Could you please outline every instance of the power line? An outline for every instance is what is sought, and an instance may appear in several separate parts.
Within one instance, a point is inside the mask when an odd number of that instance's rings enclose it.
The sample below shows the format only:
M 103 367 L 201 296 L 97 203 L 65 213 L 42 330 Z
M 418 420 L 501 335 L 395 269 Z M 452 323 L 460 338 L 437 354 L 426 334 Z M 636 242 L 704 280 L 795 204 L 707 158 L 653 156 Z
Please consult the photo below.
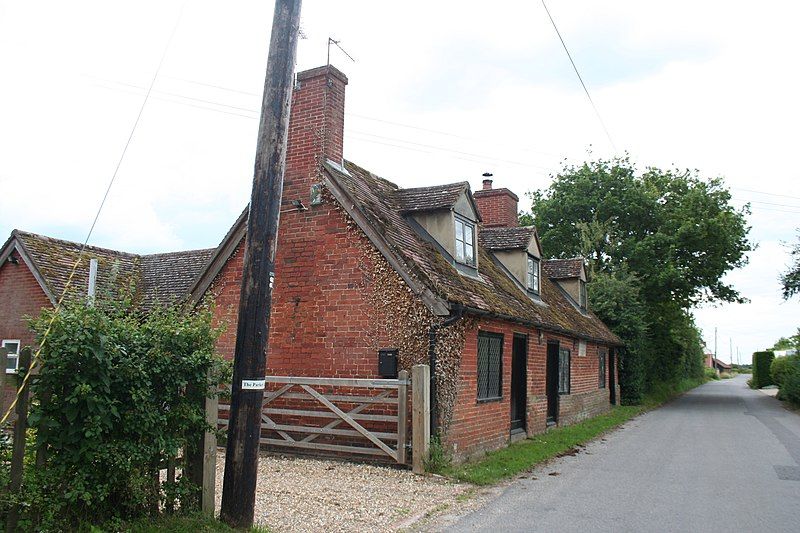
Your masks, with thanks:
M 383 123 L 405 128 L 471 141 L 485 143 L 492 141 L 480 138 L 465 136 L 453 133 L 385 119 L 360 114 L 347 111 L 345 116 L 366 120 Z M 214 101 L 191 97 L 164 91 L 155 91 L 155 92 L 180 98 L 184 98 L 219 106 L 232 108 L 249 112 L 258 113 L 257 109 L 246 108 L 224 104 Z M 209 87 L 241 94 L 253 96 L 261 96 L 256 93 L 234 89 L 213 84 L 179 78 L 170 78 L 176 80 L 201 86 Z M 101 81 L 117 84 L 139 89 L 144 90 L 144 87 L 120 81 L 106 79 L 90 76 Z M 561 157 L 556 154 L 535 149 L 525 146 L 517 146 L 518 149 L 535 153 L 556 157 Z M 101 85 L 100 86 L 113 90 L 115 89 Z
M 782 194 L 768 192 L 731 186 L 730 188 L 747 192 L 765 195 L 771 196 L 782 197 L 800 200 L 800 197 Z
M 407 144 L 429 148 L 441 151 L 450 152 L 458 154 L 481 158 L 486 160 L 490 160 L 522 166 L 541 169 L 547 171 L 549 168 L 516 161 L 509 160 L 468 152 L 420 143 L 374 134 L 352 130 L 346 130 L 348 132 L 377 138 L 402 142 Z
M 750 200 L 744 199 L 740 197 L 732 197 L 733 200 L 744 201 L 744 202 L 762 204 L 764 205 L 775 206 L 793 208 L 800 209 L 800 205 L 793 205 L 776 203 L 770 202 L 766 202 L 758 200 Z
M 590 94 L 577 67 L 557 26 L 544 0 L 542 0 L 542 4 L 559 38 L 572 66 L 581 84 L 587 97 L 597 116 L 599 121 L 605 132 L 614 150 L 618 151 L 614 142 Z
M 256 120 L 258 110 L 251 108 L 226 104 L 211 100 L 188 96 L 172 92 L 157 90 L 151 92 L 168 96 L 173 98 L 165 98 L 151 95 L 150 98 L 209 111 Z M 491 156 L 461 151 L 407 140 L 395 137 L 383 136 L 366 132 L 347 130 L 353 133 L 429 148 L 433 150 L 449 152 L 480 158 L 481 161 L 459 157 L 452 157 L 456 159 L 478 162 L 487 161 L 503 162 L 515 165 L 548 170 L 546 167 L 498 158 Z M 393 125 L 414 130 L 423 131 L 460 139 L 479 142 L 488 142 L 488 140 L 464 136 L 448 132 L 351 112 L 347 112 L 346 116 Z M 170 78 L 184 82 L 247 95 L 257 96 L 259 94 L 212 84 L 180 78 Z M 731 186 L 728 188 L 752 193 L 800 200 L 800 197 L 752 189 Z M 101 81 L 145 91 L 145 87 L 121 81 L 111 80 L 90 76 Z M 800 205 L 795 205 L 772 203 L 759 200 L 749 200 L 737 197 L 736 200 L 775 206 L 800 209 Z M 254 114 L 251 115 L 227 111 L 181 101 L 174 98 L 196 102 Z M 361 138 L 362 141 L 407 149 L 411 148 L 390 143 L 373 141 Z M 135 91 L 126 91 L 119 88 L 98 84 L 102 88 L 136 94 Z M 556 155 L 550 153 L 523 147 L 518 148 L 544 155 Z M 770 210 L 759 206 L 752 206 L 760 210 Z M 777 212 L 793 213 L 793 211 L 773 210 Z M 425 150 L 414 150 L 423 153 L 432 153 Z
M 14 398 L 0 421 L 0 425 L 4 424 L 17 404 L 20 393 L 26 386 L 52 328 L 55 319 L 74 278 L 78 266 L 83 258 L 84 252 L 92 235 L 100 215 L 113 185 L 151 93 L 168 51 L 171 43 L 181 21 L 184 6 L 182 6 L 178 18 L 167 42 L 151 82 L 120 156 L 85 239 L 82 244 L 76 260 L 72 267 L 61 294 L 54 308 L 54 312 L 43 335 L 39 346 L 30 363 L 28 371 L 25 375 Z

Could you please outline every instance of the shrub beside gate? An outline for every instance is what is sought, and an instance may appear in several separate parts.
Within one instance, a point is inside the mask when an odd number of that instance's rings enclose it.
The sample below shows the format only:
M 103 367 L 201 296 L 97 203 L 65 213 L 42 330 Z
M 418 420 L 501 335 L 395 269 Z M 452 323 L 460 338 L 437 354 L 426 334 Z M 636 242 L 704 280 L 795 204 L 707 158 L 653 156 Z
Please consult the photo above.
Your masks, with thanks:
M 94 306 L 79 302 L 65 304 L 59 311 L 47 310 L 31 322 L 42 348 L 29 381 L 32 397 L 24 477 L 19 491 L 3 491 L 2 510 L 4 517 L 17 512 L 20 529 L 71 530 L 82 524 L 113 524 L 166 510 L 199 508 L 201 470 L 186 461 L 194 457 L 201 462 L 203 437 L 211 428 L 206 420 L 205 406 L 207 398 L 215 395 L 219 384 L 228 380 L 226 365 L 214 352 L 216 334 L 209 311 L 186 312 L 178 308 L 159 308 L 145 315 L 134 314 L 128 305 L 98 301 Z M 165 468 L 170 475 L 158 476 Z M 173 475 L 176 470 L 187 475 Z

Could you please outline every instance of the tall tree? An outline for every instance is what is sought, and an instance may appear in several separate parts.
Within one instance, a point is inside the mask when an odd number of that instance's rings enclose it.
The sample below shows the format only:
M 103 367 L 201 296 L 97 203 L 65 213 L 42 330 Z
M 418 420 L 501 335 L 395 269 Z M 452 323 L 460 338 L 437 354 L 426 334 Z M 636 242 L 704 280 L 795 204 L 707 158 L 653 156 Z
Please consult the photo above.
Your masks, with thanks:
M 690 314 L 691 307 L 703 302 L 741 302 L 743 297 L 722 279 L 726 273 L 745 264 L 753 246 L 748 239 L 748 206 L 738 210 L 730 204 L 731 196 L 720 178 L 704 179 L 695 171 L 649 167 L 640 173 L 627 157 L 586 162 L 576 166 L 565 166 L 547 189 L 532 193 L 532 220 L 537 227 L 545 253 L 557 257 L 583 256 L 589 259 L 593 280 L 588 284 L 593 308 L 628 345 L 622 365 L 623 397 L 635 398 L 637 392 L 658 382 L 697 375 L 701 370 L 702 352 L 700 335 Z
M 549 188 L 532 194 L 532 213 L 546 253 L 560 257 L 583 255 L 589 259 L 596 270 L 614 270 L 624 263 L 642 281 L 642 293 L 647 301 L 672 300 L 684 309 L 703 301 L 741 302 L 739 292 L 722 280 L 725 273 L 747 263 L 746 253 L 754 248 L 747 238 L 749 228 L 745 218 L 749 211 L 747 205 L 739 211 L 730 204 L 731 195 L 720 179 L 702 180 L 696 171 L 662 170 L 650 166 L 640 176 L 628 158 L 587 162 L 579 166 L 567 166 L 557 175 Z

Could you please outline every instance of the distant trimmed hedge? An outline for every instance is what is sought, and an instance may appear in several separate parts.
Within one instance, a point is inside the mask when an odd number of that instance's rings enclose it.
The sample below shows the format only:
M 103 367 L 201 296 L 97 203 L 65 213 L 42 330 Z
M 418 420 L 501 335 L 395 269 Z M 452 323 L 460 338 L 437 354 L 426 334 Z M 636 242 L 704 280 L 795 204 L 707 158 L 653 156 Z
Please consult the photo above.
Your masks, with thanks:
M 753 353 L 752 361 L 753 359 L 753 376 L 751 380 L 751 384 L 752 388 L 757 389 L 762 388 L 769 385 L 774 384 L 770 372 L 771 364 L 774 358 L 774 353 L 771 351 L 763 351 Z

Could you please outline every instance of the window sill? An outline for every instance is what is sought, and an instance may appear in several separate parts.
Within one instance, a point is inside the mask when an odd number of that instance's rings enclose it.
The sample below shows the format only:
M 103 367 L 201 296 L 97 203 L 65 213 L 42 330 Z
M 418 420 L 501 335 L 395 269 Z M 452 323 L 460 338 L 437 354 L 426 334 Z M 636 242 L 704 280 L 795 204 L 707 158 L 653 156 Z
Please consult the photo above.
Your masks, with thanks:
M 6 369 L 6 374 L 16 374 L 18 373 L 18 369 Z
M 499 402 L 503 400 L 502 396 L 498 397 L 484 398 L 478 398 L 477 401 L 478 404 L 483 404 L 488 403 Z

